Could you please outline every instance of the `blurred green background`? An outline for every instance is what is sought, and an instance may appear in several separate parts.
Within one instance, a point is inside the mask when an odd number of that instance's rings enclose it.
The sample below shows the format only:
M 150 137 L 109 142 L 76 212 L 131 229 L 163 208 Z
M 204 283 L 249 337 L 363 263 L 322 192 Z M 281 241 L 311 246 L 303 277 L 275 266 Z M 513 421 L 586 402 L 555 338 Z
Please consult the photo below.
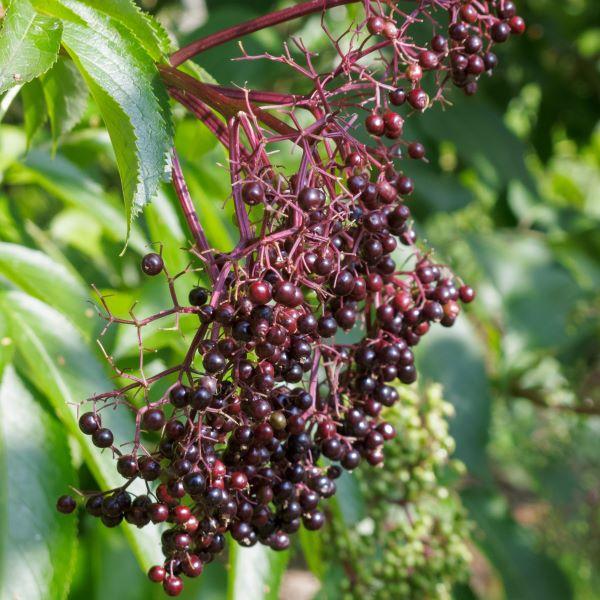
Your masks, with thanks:
M 437 249 L 437 256 L 478 290 L 478 299 L 453 328 L 433 331 L 417 352 L 423 381 L 443 383 L 445 397 L 457 409 L 449 427 L 468 474 L 457 483 L 471 520 L 473 561 L 470 580 L 454 589 L 455 598 L 590 600 L 600 597 L 600 2 L 587 0 L 519 0 L 519 11 L 528 23 L 527 34 L 497 49 L 501 65 L 473 99 L 454 91 L 450 110 L 432 110 L 408 123 L 407 138 L 424 142 L 430 162 L 406 167 L 417 183 L 412 205 L 421 237 Z M 72 389 L 87 389 L 108 376 L 93 341 L 101 328 L 85 300 L 89 283 L 114 294 L 111 305 L 123 312 L 138 298 L 143 313 L 164 305 L 166 289 L 140 278 L 137 264 L 148 243 L 162 241 L 167 263 L 174 270 L 185 267 L 185 236 L 170 190 L 166 189 L 137 223 L 128 250 L 121 256 L 125 226 L 112 150 L 95 108 L 90 104 L 82 121 L 63 141 L 54 158 L 47 131 L 39 132 L 28 152 L 23 129 L 23 106 L 18 99 L 3 117 L 0 134 L 0 286 L 15 295 L 25 331 L 34 312 L 46 321 L 46 339 L 63 326 L 64 313 L 79 336 L 63 351 L 77 354 L 82 374 Z M 81 517 L 77 552 L 65 551 L 66 569 L 72 564 L 73 580 L 69 598 L 134 600 L 161 596 L 145 579 L 124 536 Z M 211 244 L 226 249 L 236 237 L 227 212 L 218 210 L 228 196 L 228 174 L 214 163 L 225 164 L 225 154 L 205 131 L 176 109 L 176 143 Z M 145 1 L 140 4 L 156 15 L 182 43 L 280 6 L 268 1 Z M 284 91 L 294 86 L 286 70 L 230 61 L 239 52 L 234 44 L 207 52 L 198 63 L 219 80 Z M 46 434 L 36 433 L 31 444 L 51 462 L 61 435 L 51 409 L 60 400 L 26 352 L 20 351 L 26 397 L 35 404 Z M 250 36 L 244 44 L 249 52 L 279 51 L 283 39 L 296 34 L 317 51 L 327 49 L 316 17 Z M 225 563 L 215 563 L 183 596 L 187 598 L 221 599 L 232 586 Z M 147 342 L 158 349 L 151 368 L 167 364 L 183 351 L 183 341 L 156 330 Z M 126 332 L 104 339 L 111 353 L 125 362 L 135 360 L 136 340 Z M 315 583 L 309 576 L 291 580 L 285 574 L 284 598 L 302 598 Z M 70 445 L 82 489 L 95 487 L 75 445 Z M 12 447 L 5 431 L 4 461 L 18 461 L 24 449 Z M 30 491 L 40 503 L 65 489 L 39 490 L 32 483 Z M 299 550 L 290 557 L 295 576 L 308 570 Z M 47 312 L 17 294 L 40 299 Z M 348 18 L 345 7 L 336 13 L 341 23 Z M 0 508 L 12 501 L 5 491 Z M 345 498 L 361 491 L 350 487 Z M 28 254 L 22 247 L 44 254 Z

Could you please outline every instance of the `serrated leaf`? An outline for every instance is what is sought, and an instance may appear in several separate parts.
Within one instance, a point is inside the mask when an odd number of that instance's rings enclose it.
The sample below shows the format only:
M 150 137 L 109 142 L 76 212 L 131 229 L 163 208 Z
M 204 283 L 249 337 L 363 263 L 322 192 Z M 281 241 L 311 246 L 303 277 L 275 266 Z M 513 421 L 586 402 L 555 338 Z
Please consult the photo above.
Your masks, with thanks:
M 68 485 L 75 483 L 76 474 L 72 466 L 67 439 L 59 423 L 42 409 L 20 379 L 12 366 L 8 365 L 4 370 L 0 384 L 0 474 L 2 481 L 0 487 L 0 598 L 26 598 L 30 600 L 61 599 L 66 597 L 73 571 L 77 540 L 77 521 L 75 516 L 63 516 L 55 510 L 56 497 L 68 492 Z
M 229 571 L 227 600 L 278 600 L 281 581 L 289 559 L 289 551 L 276 552 L 261 544 L 257 544 L 250 548 L 242 547 L 235 543 L 231 543 L 229 550 Z
M 61 138 L 70 132 L 79 122 L 83 116 L 87 107 L 88 97 L 88 91 L 83 79 L 72 60 L 60 56 L 56 63 L 42 78 L 43 91 L 50 120 L 54 150 L 56 148 Z
M 59 51 L 62 29 L 60 21 L 55 18 L 45 16 L 36 11 L 28 0 L 12 0 L 5 17 L 0 35 L 0 94 L 15 85 L 28 82 L 47 71 L 55 61 Z
M 49 306 L 21 292 L 11 291 L 0 294 L 0 309 L 9 322 L 10 334 L 16 345 L 19 356 L 18 367 L 22 375 L 28 378 L 35 387 L 47 397 L 65 427 L 80 442 L 86 463 L 100 485 L 106 490 L 122 485 L 123 479 L 118 475 L 110 451 L 100 451 L 92 445 L 91 439 L 80 431 L 77 422 L 77 405 L 94 393 L 110 390 L 112 386 L 105 375 L 99 362 L 88 348 L 80 334 L 64 316 Z M 148 527 L 141 530 L 125 523 L 124 531 L 140 564 L 145 570 L 160 560 L 160 537 L 156 528 Z M 122 410 L 116 411 L 102 411 L 103 423 L 113 431 L 116 445 L 133 439 L 134 425 L 131 415 Z M 129 489 L 135 491 L 135 485 Z M 145 489 L 141 483 L 139 489 Z
M 122 24 L 93 7 L 78 0 L 36 0 L 36 5 L 49 14 L 61 17 L 63 24 L 63 43 L 86 81 L 99 109 L 112 141 L 122 184 L 128 227 L 143 208 L 154 197 L 159 185 L 170 173 L 169 153 L 172 145 L 172 131 L 168 96 L 160 78 L 153 58 Z
M 84 3 L 120 22 L 135 36 L 154 60 L 158 62 L 167 58 L 171 48 L 171 42 L 167 33 L 158 22 L 150 14 L 143 12 L 132 0 L 104 0 L 100 3 L 95 0 L 83 0 Z
M 21 88 L 21 96 L 23 104 L 24 119 L 25 131 L 27 139 L 27 147 L 29 148 L 32 140 L 34 136 L 44 123 L 47 117 L 47 110 L 44 98 L 43 88 L 39 79 L 36 78 Z
M 43 253 L 20 245 L 0 242 L 0 274 L 16 286 L 29 294 L 42 300 L 65 314 L 87 338 L 90 334 L 94 324 L 93 318 L 96 314 L 89 302 L 89 292 L 82 280 L 74 276 L 72 272 Z

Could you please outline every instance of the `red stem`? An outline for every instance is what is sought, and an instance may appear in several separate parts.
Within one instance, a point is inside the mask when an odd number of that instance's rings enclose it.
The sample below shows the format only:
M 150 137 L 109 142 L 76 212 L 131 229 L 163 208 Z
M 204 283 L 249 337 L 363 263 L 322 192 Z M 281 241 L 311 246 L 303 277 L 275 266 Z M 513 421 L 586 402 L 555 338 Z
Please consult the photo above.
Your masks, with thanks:
M 172 159 L 173 173 L 173 183 L 188 226 L 194 238 L 197 247 L 201 255 L 207 260 L 209 267 L 208 271 L 213 282 L 215 281 L 218 275 L 218 270 L 215 264 L 212 250 L 201 225 L 188 189 L 183 176 L 177 153 L 173 151 Z
M 236 116 L 239 111 L 247 112 L 249 108 L 245 101 L 225 96 L 212 86 L 207 85 L 192 77 L 168 65 L 158 65 L 159 72 L 167 86 L 191 93 L 212 108 L 228 119 Z M 250 107 L 257 119 L 273 130 L 283 135 L 299 135 L 298 131 L 268 112 L 252 105 Z
M 251 20 L 220 31 L 195 41 L 172 54 L 170 62 L 173 66 L 177 66 L 196 55 L 211 48 L 260 30 L 269 27 L 317 12 L 339 6 L 353 3 L 360 0 L 311 0 L 304 3 L 261 16 Z

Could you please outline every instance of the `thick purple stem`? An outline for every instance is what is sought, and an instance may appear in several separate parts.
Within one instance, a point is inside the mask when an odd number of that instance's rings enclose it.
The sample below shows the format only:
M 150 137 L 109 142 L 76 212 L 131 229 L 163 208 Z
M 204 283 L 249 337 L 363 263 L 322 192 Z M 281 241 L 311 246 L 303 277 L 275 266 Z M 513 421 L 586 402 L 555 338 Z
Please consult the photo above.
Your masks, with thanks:
M 241 24 L 236 25 L 195 41 L 172 54 L 170 62 L 173 66 L 177 66 L 194 56 L 213 47 L 220 45 L 260 30 L 266 28 L 320 11 L 356 2 L 361 0 L 311 0 L 304 3 L 261 16 Z

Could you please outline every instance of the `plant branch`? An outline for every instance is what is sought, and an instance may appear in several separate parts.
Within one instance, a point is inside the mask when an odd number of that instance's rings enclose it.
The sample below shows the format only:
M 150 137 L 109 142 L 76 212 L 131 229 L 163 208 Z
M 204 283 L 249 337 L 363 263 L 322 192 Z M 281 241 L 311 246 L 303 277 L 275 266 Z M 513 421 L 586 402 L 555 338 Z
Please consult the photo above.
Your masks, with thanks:
M 197 247 L 202 256 L 207 260 L 209 267 L 208 271 L 212 281 L 214 282 L 218 275 L 218 270 L 214 262 L 214 258 L 212 250 L 201 225 L 188 189 L 185 182 L 177 154 L 174 149 L 173 154 L 173 183 L 188 226 L 194 238 Z
M 238 111 L 247 112 L 248 106 L 245 101 L 225 96 L 212 86 L 207 85 L 175 68 L 164 65 L 158 65 L 159 72 L 167 86 L 191 93 L 227 119 L 237 116 Z M 294 136 L 301 135 L 298 131 L 266 111 L 251 104 L 252 110 L 257 119 L 273 130 L 283 135 Z
M 310 0 L 310 1 L 264 15 L 243 23 L 225 29 L 195 41 L 172 54 L 170 62 L 175 67 L 196 55 L 209 49 L 260 30 L 317 12 L 335 7 L 353 3 L 360 0 Z

